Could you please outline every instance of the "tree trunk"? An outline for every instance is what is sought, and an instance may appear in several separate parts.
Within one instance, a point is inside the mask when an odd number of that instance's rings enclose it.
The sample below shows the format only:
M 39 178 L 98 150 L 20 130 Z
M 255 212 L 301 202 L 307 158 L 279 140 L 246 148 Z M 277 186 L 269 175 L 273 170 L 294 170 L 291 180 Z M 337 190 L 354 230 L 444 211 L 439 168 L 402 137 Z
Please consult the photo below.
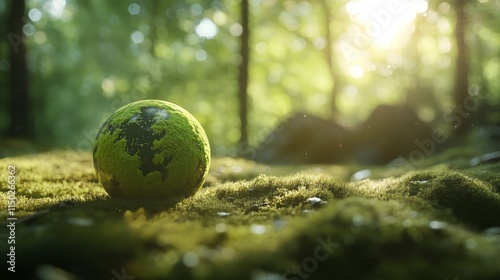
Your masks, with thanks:
M 459 0 L 455 2 L 456 25 L 454 34 L 455 36 L 457 51 L 453 92 L 455 107 L 455 112 L 463 112 L 463 106 L 464 102 L 468 96 L 468 92 L 469 84 L 468 80 L 469 70 L 469 66 L 468 47 L 465 38 L 465 32 L 467 21 L 467 15 L 465 10 L 466 0 Z M 469 118 L 471 112 L 467 112 L 459 114 L 462 119 L 461 124 L 455 128 L 458 135 L 464 135 L 471 128 L 471 122 Z
M 10 61 L 10 122 L 6 137 L 12 137 L 28 139 L 32 139 L 34 136 L 33 122 L 31 117 L 29 89 L 28 82 L 28 73 L 26 55 L 26 46 L 23 31 L 25 12 L 25 0 L 16 0 L 11 2 L 11 12 L 8 24 L 8 37 L 11 46 Z
M 330 26 L 330 20 L 333 18 L 330 7 L 326 1 L 327 0 L 322 0 L 321 2 L 324 13 L 325 25 L 325 39 L 326 43 L 325 50 L 325 54 L 331 79 L 333 83 L 330 93 L 330 110 L 331 118 L 335 119 L 338 113 L 337 99 L 342 87 L 341 77 L 337 66 L 334 60 L 334 53 L 333 49 L 334 45 L 334 40 Z
M 241 57 L 241 62 L 239 66 L 238 87 L 239 114 L 240 120 L 240 128 L 239 151 L 240 155 L 244 155 L 246 153 L 248 146 L 248 96 L 247 92 L 248 84 L 249 52 L 249 38 L 250 34 L 249 27 L 249 0 L 242 0 L 241 5 L 241 14 L 242 28 L 240 53 Z

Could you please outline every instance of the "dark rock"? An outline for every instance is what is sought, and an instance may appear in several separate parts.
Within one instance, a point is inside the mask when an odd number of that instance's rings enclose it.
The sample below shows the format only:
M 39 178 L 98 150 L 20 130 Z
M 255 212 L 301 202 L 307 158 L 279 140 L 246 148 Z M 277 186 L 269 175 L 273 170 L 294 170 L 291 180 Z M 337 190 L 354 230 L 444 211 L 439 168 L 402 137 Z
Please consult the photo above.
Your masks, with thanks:
M 276 128 L 261 144 L 257 149 L 252 159 L 260 162 L 275 163 L 327 163 L 338 162 L 348 159 L 350 141 L 347 139 L 348 133 L 346 129 L 337 123 L 306 114 L 302 113 L 296 113 Z
M 424 139 L 431 139 L 431 128 L 419 119 L 414 110 L 410 106 L 382 105 L 376 108 L 365 122 L 351 131 L 334 122 L 302 113 L 295 114 L 281 124 L 263 141 L 251 159 L 261 162 L 272 163 L 337 163 L 349 161 L 354 161 L 361 164 L 384 164 L 401 156 L 407 158 L 412 151 L 422 149 L 421 145 L 425 145 Z
M 419 119 L 415 111 L 410 106 L 379 105 L 371 114 L 367 120 L 352 132 L 352 137 L 355 141 L 355 147 L 353 157 L 356 162 L 364 164 L 384 164 L 389 162 L 400 156 L 407 158 L 412 151 L 417 151 L 421 149 L 416 143 L 417 140 L 421 142 L 425 139 L 431 139 L 431 128 Z

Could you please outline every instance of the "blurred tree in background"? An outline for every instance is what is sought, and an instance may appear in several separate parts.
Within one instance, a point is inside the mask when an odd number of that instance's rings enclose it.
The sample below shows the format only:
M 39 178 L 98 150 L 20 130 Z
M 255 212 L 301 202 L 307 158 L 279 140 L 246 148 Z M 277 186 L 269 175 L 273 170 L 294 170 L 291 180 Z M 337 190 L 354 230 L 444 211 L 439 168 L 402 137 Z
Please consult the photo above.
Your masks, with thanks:
M 244 156 L 249 147 L 248 138 L 248 84 L 250 52 L 249 39 L 250 41 L 249 16 L 249 0 L 241 0 L 241 32 L 240 51 L 241 61 L 239 66 L 238 85 L 238 90 L 240 126 L 239 154 Z
M 0 46 L 0 132 L 9 136 L 13 121 L 10 109 L 12 102 L 10 74 L 16 67 L 9 58 L 14 46 L 9 38 L 25 37 L 31 106 L 35 141 L 58 147 L 90 148 L 98 128 L 109 115 L 121 106 L 140 99 L 157 98 L 172 101 L 186 108 L 198 118 L 208 133 L 215 155 L 235 155 L 242 141 L 254 146 L 284 117 L 295 111 L 311 112 L 324 118 L 334 118 L 345 126 L 353 125 L 366 118 L 377 104 L 407 103 L 416 108 L 421 118 L 436 127 L 442 126 L 451 131 L 454 127 L 446 127 L 446 115 L 451 113 L 469 96 L 484 96 L 478 109 L 467 113 L 469 124 L 500 123 L 500 20 L 496 14 L 500 7 L 500 0 L 463 1 L 388 0 L 316 1 L 294 0 L 248 0 L 249 23 L 248 99 L 243 107 L 248 109 L 247 137 L 241 134 L 241 78 L 238 86 L 238 78 L 242 68 L 241 44 L 245 29 L 242 20 L 242 0 L 171 0 L 167 1 L 27 0 L 22 30 L 13 32 L 6 27 L 15 1 L 0 0 Z
M 30 109 L 31 102 L 29 92 L 29 83 L 28 76 L 26 46 L 24 38 L 23 29 L 24 25 L 23 20 L 25 12 L 25 0 L 12 2 L 8 26 L 8 32 L 7 37 L 11 46 L 9 58 L 10 68 L 10 102 L 9 115 L 10 121 L 7 133 L 8 137 L 15 137 L 27 139 L 34 137 L 33 124 L 33 116 Z

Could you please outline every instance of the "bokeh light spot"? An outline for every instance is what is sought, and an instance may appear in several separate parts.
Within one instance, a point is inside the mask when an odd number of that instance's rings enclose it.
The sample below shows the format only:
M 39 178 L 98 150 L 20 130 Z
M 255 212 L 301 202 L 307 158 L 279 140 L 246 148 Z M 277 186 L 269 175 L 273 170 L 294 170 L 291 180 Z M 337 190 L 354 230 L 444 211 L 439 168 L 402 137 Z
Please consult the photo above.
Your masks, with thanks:
M 26 36 L 30 36 L 34 34 L 35 32 L 35 28 L 33 24 L 29 23 L 23 26 L 23 32 Z
M 144 40 L 144 36 L 142 32 L 138 31 L 133 31 L 131 35 L 131 39 L 134 43 L 139 44 L 143 42 Z
M 195 52 L 195 57 L 197 61 L 205 61 L 207 58 L 207 52 L 204 50 L 202 49 L 200 49 Z
M 196 25 L 195 31 L 198 35 L 199 36 L 208 39 L 210 39 L 216 36 L 218 32 L 218 28 L 212 20 L 208 18 L 203 18 L 197 26 Z
M 352 77 L 356 79 L 359 79 L 363 77 L 364 73 L 364 71 L 362 67 L 358 65 L 354 65 L 350 67 L 349 72 Z
M 242 34 L 243 30 L 242 26 L 238 23 L 235 23 L 231 25 L 229 30 L 231 34 L 232 35 L 236 37 L 236 36 L 240 36 Z
M 28 12 L 28 16 L 30 20 L 34 22 L 38 22 L 41 19 L 42 15 L 41 11 L 35 8 L 33 8 Z
M 136 3 L 131 3 L 128 7 L 128 12 L 132 15 L 136 15 L 140 13 L 141 9 L 140 5 Z

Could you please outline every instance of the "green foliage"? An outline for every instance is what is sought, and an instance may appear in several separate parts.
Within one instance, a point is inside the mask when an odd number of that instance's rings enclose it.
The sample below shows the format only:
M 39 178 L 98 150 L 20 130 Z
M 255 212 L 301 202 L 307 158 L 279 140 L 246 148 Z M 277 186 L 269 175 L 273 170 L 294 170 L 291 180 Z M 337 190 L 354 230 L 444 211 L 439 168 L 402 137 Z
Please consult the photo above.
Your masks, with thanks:
M 236 89 L 237 67 L 239 63 L 239 1 L 179 1 L 126 1 L 114 2 L 66 0 L 63 7 L 56 1 L 27 0 L 26 33 L 33 105 L 33 113 L 36 117 L 37 140 L 54 146 L 90 149 L 98 128 L 109 115 L 123 105 L 140 99 L 151 98 L 164 99 L 179 104 L 195 115 L 205 128 L 217 155 L 234 155 L 239 136 Z M 330 115 L 331 89 L 336 82 L 342 85 L 337 101 L 342 123 L 351 126 L 367 117 L 373 107 L 381 103 L 408 103 L 417 106 L 421 118 L 443 127 L 443 116 L 452 110 L 451 93 L 455 54 L 453 31 L 454 22 L 453 3 L 430 2 L 428 10 L 409 23 L 401 23 L 397 35 L 385 46 L 379 46 L 366 29 L 366 23 L 348 12 L 347 5 L 357 1 L 326 2 L 329 12 L 320 1 L 250 1 L 251 22 L 250 103 L 250 141 L 253 146 L 281 119 L 293 111 L 310 111 L 325 117 Z M 491 122 L 498 122 L 500 115 L 493 109 L 500 104 L 500 86 L 496 74 L 500 64 L 497 56 L 500 46 L 498 32 L 497 1 L 483 1 L 484 3 L 468 3 L 469 21 L 467 39 L 470 48 L 471 80 L 470 94 L 482 93 L 486 96 L 476 117 Z M 8 88 L 9 53 L 13 50 L 9 40 L 1 40 L 0 48 L 0 87 Z M 0 96 L 0 130 L 5 130 L 9 122 L 7 90 L 2 90 Z M 203 19 L 209 19 L 217 28 L 216 36 L 207 37 L 196 31 Z M 333 81 L 327 61 L 328 48 L 333 50 L 332 58 L 339 80 Z M 9 15 L 9 1 L 0 0 L 0 19 L 5 22 Z M 327 45 L 326 24 L 331 28 L 331 46 Z M 5 25 L 0 26 L 1 38 L 7 38 Z M 352 74 L 361 70 L 362 78 Z

